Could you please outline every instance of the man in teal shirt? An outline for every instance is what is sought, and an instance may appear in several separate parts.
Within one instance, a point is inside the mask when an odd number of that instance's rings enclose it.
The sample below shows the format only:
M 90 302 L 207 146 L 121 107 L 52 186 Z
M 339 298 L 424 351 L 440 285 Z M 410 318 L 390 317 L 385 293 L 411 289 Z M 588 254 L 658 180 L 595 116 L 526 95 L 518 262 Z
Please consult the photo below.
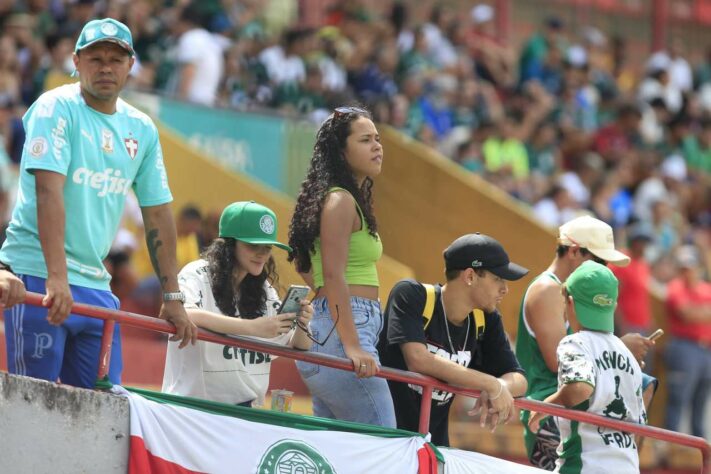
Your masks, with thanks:
M 164 293 L 160 317 L 176 325 L 176 337 L 185 344 L 196 339 L 196 327 L 188 318 L 182 305 L 183 295 L 179 292 L 175 254 L 176 234 L 170 204 L 172 197 L 169 189 L 156 127 L 146 115 L 119 99 L 118 94 L 126 83 L 134 58 L 131 33 L 125 25 L 112 19 L 92 20 L 85 25 L 76 43 L 74 62 L 81 81 L 48 91 L 33 104 L 22 119 L 27 134 L 22 157 L 17 201 L 0 255 L 0 262 L 22 279 L 28 291 L 46 293 L 42 308 L 21 304 L 5 312 L 9 372 L 85 387 L 94 387 L 103 322 L 69 313 L 74 301 L 115 309 L 120 305 L 108 286 L 110 278 L 103 264 L 119 225 L 127 193 L 133 188 L 141 206 L 149 252 Z M 109 375 L 111 382 L 120 383 L 121 353 L 119 331 L 117 327 L 114 337 Z

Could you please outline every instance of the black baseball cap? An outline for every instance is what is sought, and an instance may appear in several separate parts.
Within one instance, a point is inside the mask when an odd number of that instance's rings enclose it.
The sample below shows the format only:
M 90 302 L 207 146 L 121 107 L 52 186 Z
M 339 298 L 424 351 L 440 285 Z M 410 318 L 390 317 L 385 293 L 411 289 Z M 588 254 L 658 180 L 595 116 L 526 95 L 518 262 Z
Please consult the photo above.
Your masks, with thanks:
M 447 270 L 463 270 L 469 268 L 484 269 L 505 280 L 514 281 L 519 279 L 527 274 L 529 270 L 510 261 L 508 255 L 501 244 L 493 238 L 483 234 L 477 233 L 462 236 L 456 239 L 444 252 L 445 265 Z

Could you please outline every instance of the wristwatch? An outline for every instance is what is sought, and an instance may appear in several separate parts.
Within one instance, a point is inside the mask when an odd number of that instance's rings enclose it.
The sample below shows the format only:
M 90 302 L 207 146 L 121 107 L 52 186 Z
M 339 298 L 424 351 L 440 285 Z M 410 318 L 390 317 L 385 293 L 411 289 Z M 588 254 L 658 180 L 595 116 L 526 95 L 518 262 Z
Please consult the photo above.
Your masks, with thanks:
M 176 301 L 178 301 L 182 303 L 185 303 L 186 299 L 185 294 L 183 291 L 178 291 L 176 292 L 164 292 L 163 295 L 163 302 Z

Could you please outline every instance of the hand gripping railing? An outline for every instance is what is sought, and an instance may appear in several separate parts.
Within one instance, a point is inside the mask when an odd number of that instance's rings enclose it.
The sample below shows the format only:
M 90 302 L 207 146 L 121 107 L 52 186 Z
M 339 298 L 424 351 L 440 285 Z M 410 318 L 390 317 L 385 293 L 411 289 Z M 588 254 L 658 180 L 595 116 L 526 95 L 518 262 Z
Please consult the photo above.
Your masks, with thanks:
M 702 438 L 680 433 L 651 426 L 621 421 L 588 412 L 568 409 L 561 406 L 523 398 L 513 400 L 516 407 L 604 427 L 674 443 L 701 450 L 702 456 L 701 473 L 709 474 L 711 467 L 711 446 Z M 176 330 L 172 324 L 156 318 L 129 312 L 98 307 L 81 303 L 73 303 L 72 313 L 104 320 L 104 325 L 98 373 L 97 378 L 102 381 L 108 373 L 114 327 L 116 322 L 126 325 L 166 333 L 174 334 Z M 241 336 L 225 336 L 199 328 L 197 339 L 252 350 L 354 372 L 352 361 L 333 356 L 294 349 Z M 434 378 L 417 373 L 386 367 L 382 367 L 376 376 L 395 381 L 422 386 L 422 397 L 418 432 L 428 433 L 432 393 L 433 389 L 437 389 L 477 398 L 480 391 L 450 385 Z M 41 306 L 44 295 L 28 292 L 25 299 L 26 304 Z

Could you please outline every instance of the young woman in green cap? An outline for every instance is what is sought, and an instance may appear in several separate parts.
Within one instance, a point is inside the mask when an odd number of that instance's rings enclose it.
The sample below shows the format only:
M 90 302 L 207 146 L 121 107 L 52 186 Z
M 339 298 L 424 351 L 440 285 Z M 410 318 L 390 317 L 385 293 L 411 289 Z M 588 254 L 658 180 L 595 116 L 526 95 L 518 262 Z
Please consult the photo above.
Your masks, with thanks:
M 270 342 L 306 350 L 311 344 L 306 332 L 313 313 L 311 305 L 302 300 L 300 313 L 276 314 L 281 302 L 273 285 L 278 279 L 271 254 L 273 246 L 289 251 L 290 247 L 277 241 L 277 216 L 268 208 L 252 201 L 231 203 L 223 212 L 219 222 L 219 235 L 204 252 L 202 258 L 186 265 L 179 274 L 180 289 L 185 293 L 185 308 L 192 321 L 200 327 L 221 333 L 259 337 Z M 162 391 L 175 394 L 246 406 L 262 404 L 268 387 L 270 367 L 272 357 L 268 354 L 202 341 L 194 345 L 178 351 L 178 343 L 170 342 L 168 346 Z

